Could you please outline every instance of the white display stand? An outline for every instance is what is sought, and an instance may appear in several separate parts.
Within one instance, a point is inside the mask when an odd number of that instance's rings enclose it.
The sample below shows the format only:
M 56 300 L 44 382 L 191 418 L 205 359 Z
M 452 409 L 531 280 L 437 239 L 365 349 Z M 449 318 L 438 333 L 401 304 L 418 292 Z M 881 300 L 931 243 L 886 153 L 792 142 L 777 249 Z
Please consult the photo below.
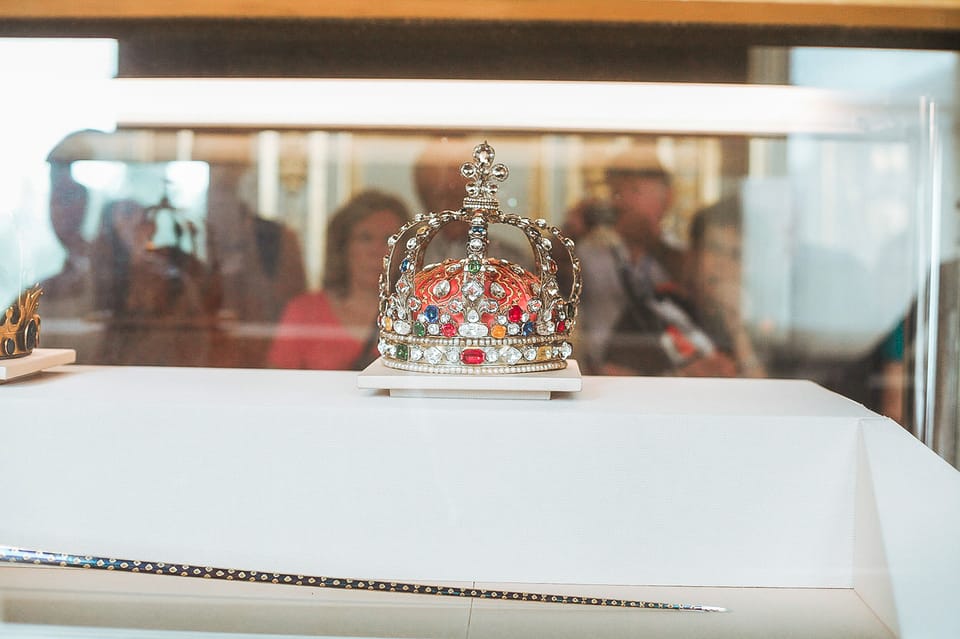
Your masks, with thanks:
M 76 351 L 72 349 L 54 349 L 36 348 L 28 355 L 16 358 L 0 360 L 0 384 L 5 382 L 35 374 L 49 368 L 72 363 L 76 360 Z
M 578 364 L 575 360 L 568 360 L 564 369 L 536 373 L 483 375 L 430 374 L 411 372 L 388 368 L 379 357 L 357 376 L 358 388 L 387 390 L 392 397 L 418 397 L 484 399 L 550 399 L 553 392 L 579 392 L 582 388 L 582 378 Z
M 356 389 L 356 373 L 71 366 L 59 373 L 0 388 L 0 438 L 0 472 L 7 496 L 0 517 L 1 543 L 44 550 L 251 569 L 440 583 L 509 584 L 512 589 L 573 592 L 731 607 L 731 613 L 713 614 L 564 607 L 394 595 L 340 592 L 47 568 L 0 567 L 0 607 L 7 623 L 47 623 L 272 632 L 383 634 L 388 627 L 405 636 L 534 636 L 891 637 L 960 637 L 960 474 L 892 422 L 811 383 L 792 381 L 584 377 L 583 391 L 546 402 L 395 398 L 382 391 Z

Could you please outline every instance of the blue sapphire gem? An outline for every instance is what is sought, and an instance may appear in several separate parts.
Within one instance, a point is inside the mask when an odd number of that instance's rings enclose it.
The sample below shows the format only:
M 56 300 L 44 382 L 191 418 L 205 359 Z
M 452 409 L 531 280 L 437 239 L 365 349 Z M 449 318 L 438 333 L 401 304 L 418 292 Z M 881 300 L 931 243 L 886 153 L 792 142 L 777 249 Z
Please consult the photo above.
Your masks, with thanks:
M 485 235 L 487 231 L 485 227 L 479 226 L 472 226 L 469 232 L 473 235 Z
M 401 272 L 405 272 L 409 270 L 411 267 L 410 259 L 404 258 L 400 264 L 400 270 Z
M 439 311 L 437 306 L 433 305 L 429 305 L 423 310 L 424 315 L 428 322 L 436 322 L 439 316 Z
M 535 333 L 535 324 L 531 321 L 527 321 L 529 322 L 524 323 L 522 329 L 522 334 L 525 336 L 531 335 Z

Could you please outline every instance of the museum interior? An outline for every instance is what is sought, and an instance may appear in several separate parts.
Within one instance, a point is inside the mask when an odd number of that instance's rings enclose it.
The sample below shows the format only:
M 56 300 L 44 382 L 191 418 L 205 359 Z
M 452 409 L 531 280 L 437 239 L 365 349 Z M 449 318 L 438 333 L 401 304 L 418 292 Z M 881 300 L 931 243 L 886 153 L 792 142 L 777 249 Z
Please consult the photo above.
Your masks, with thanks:
M 572 2 L 539 0 L 451 3 L 417 0 L 378 3 L 215 0 L 121 3 L 34 0 L 0 5 L 0 309 L 25 331 L 7 339 L 0 321 L 0 364 L 19 349 L 73 349 L 78 371 L 149 370 L 134 390 L 102 385 L 74 410 L 104 413 L 113 397 L 136 412 L 135 397 L 166 398 L 172 432 L 193 443 L 187 424 L 246 417 L 213 401 L 191 400 L 187 380 L 207 369 L 230 369 L 265 406 L 296 386 L 283 370 L 341 371 L 334 379 L 350 380 L 380 358 L 420 372 L 441 364 L 502 366 L 573 356 L 586 386 L 617 390 L 653 377 L 652 384 L 704 383 L 705 407 L 726 380 L 808 380 L 847 399 L 865 415 L 887 417 L 953 473 L 960 464 L 960 130 L 960 3 L 952 0 L 697 0 Z M 372 608 L 333 599 L 336 623 L 303 611 L 306 600 L 164 587 L 125 599 L 106 594 L 127 586 L 24 578 L 0 568 L 0 636 L 69 636 L 28 633 L 35 627 L 113 626 L 110 632 L 216 632 L 353 636 L 464 636 L 441 629 L 456 608 L 383 600 Z M 485 254 L 540 274 L 532 305 L 477 307 L 490 324 L 471 334 L 467 258 L 463 261 L 463 301 L 437 311 L 393 245 L 419 266 Z M 627 622 L 581 617 L 567 624 L 561 610 L 548 621 L 493 615 L 468 636 L 622 636 Z M 615 573 L 490 570 L 488 581 L 558 584 L 724 585 L 723 577 L 646 577 L 640 583 Z M 862 593 L 878 624 L 851 617 L 806 636 L 949 636 L 918 633 L 894 577 L 892 616 Z M 564 336 L 539 350 L 474 348 L 445 354 L 411 339 L 451 339 L 460 336 Z M 477 228 L 479 217 L 460 215 L 420 247 L 415 224 L 428 215 L 486 208 L 521 217 L 514 228 Z M 41 378 L 0 385 L 27 415 L 42 400 L 59 416 L 55 383 L 31 392 Z M 960 525 L 955 476 L 927 490 L 954 528 Z M 795 636 L 720 628 L 645 626 L 665 636 Z M 553 400 L 548 418 L 588 428 L 594 413 Z M 372 575 L 467 580 L 469 569 L 404 574 L 401 562 Z M 399 426 L 444 413 L 441 405 L 418 404 L 399 417 L 384 417 Z M 28 330 L 17 305 L 37 284 L 41 290 L 36 323 Z M 958 555 L 934 550 L 951 582 L 960 579 Z M 298 414 L 299 399 L 277 400 L 277 422 Z M 246 598 L 251 611 L 243 624 L 223 621 L 239 611 L 232 597 Z M 31 538 L 12 525 L 0 527 L 0 544 Z M 429 298 L 448 296 L 450 280 L 431 281 Z M 200 605 L 219 610 L 216 621 L 201 621 Z M 330 415 L 351 412 L 330 395 Z M 555 309 L 540 288 L 559 287 Z M 344 455 L 350 436 L 330 436 Z M 408 280 L 422 299 L 399 294 Z M 99 546 L 79 535 L 77 552 Z M 400 347 L 384 341 L 385 331 L 399 334 Z M 3 430 L 5 442 L 21 442 L 18 432 Z M 358 621 L 374 608 L 380 622 Z M 598 411 L 628 411 L 613 401 Z M 86 595 L 53 596 L 64 587 Z M 157 613 L 148 598 L 170 603 Z M 484 295 L 506 296 L 495 283 Z M 742 434 L 761 447 L 766 436 Z

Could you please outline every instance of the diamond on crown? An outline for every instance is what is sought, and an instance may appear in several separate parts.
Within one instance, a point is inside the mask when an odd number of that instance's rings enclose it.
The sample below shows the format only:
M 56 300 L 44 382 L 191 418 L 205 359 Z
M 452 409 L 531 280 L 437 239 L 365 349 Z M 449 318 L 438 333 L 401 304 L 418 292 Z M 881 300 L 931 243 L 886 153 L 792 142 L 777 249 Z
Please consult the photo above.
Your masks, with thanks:
M 464 294 L 469 300 L 474 301 L 480 297 L 483 293 L 483 285 L 473 279 L 463 286 L 462 290 Z

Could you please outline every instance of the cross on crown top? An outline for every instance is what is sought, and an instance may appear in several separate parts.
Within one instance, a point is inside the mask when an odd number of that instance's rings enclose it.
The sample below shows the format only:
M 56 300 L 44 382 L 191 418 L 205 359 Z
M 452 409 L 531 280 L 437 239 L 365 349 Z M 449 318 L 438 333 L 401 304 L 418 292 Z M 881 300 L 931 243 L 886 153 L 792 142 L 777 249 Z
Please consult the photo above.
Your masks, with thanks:
M 475 161 L 471 163 L 464 163 L 461 167 L 460 172 L 464 177 L 473 180 L 466 185 L 467 196 L 463 201 L 464 208 L 471 210 L 484 209 L 499 210 L 499 202 L 496 197 L 499 187 L 497 183 L 506 180 L 509 174 L 508 168 L 502 163 L 494 163 L 495 151 L 486 141 L 475 147 L 473 155 Z

